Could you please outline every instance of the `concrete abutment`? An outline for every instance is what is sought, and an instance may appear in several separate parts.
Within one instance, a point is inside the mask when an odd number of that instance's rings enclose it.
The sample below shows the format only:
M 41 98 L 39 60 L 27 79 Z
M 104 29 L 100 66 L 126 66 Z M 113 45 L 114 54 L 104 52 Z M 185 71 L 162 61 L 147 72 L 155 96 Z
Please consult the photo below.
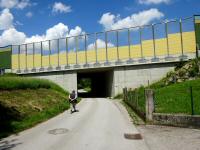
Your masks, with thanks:
M 103 90 L 107 93 L 105 97 L 113 97 L 123 92 L 123 88 L 125 87 L 130 88 L 136 88 L 142 85 L 146 86 L 147 85 L 159 80 L 165 76 L 167 72 L 168 72 L 174 69 L 176 63 L 163 63 L 159 64 L 148 64 L 142 65 L 122 66 L 118 66 L 106 68 L 93 69 L 81 71 L 80 70 L 66 71 L 48 72 L 42 73 L 28 74 L 23 76 L 26 76 L 40 78 L 42 78 L 50 80 L 56 83 L 68 91 L 77 90 L 77 82 L 79 74 L 84 74 L 96 82 L 93 83 L 100 84 L 104 84 L 101 82 L 97 82 L 100 81 L 106 81 L 106 87 L 104 86 L 96 85 L 93 87 L 98 89 L 94 92 L 101 92 L 98 90 Z M 106 73 L 105 73 L 101 75 L 102 72 L 108 72 Z M 101 87 L 104 89 L 98 88 L 96 87 Z M 101 78 L 105 78 L 106 79 L 101 79 Z

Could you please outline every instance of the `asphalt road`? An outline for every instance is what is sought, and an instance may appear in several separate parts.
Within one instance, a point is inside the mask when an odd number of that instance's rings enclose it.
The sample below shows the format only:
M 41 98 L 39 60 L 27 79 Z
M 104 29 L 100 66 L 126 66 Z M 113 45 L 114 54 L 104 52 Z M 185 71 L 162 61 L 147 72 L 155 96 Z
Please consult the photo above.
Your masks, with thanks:
M 117 102 L 110 100 L 101 98 L 91 99 L 88 98 L 81 101 L 78 106 L 79 112 L 71 114 L 67 111 L 45 122 L 40 124 L 35 127 L 22 132 L 17 135 L 13 135 L 0 141 L 0 150 L 6 149 L 13 150 L 146 150 L 148 149 L 144 140 L 132 140 L 124 138 L 124 133 L 129 133 L 134 134 L 139 133 L 135 126 L 132 124 L 130 119 L 124 107 Z

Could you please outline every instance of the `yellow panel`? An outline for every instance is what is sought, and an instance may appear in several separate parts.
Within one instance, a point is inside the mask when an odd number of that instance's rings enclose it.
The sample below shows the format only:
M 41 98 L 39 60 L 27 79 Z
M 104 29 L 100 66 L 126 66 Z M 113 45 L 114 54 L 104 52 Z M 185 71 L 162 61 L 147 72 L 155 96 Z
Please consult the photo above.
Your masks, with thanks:
M 26 55 L 24 54 L 20 54 L 20 69 L 26 69 Z
M 27 68 L 32 69 L 33 67 L 33 55 L 32 54 L 28 54 L 27 57 L 27 61 L 28 59 L 27 64 Z
M 183 40 L 183 52 L 186 53 L 196 52 L 196 48 L 195 44 L 196 46 L 195 41 L 195 32 L 185 32 L 182 34 Z
M 79 51 L 77 54 L 78 64 L 81 64 L 86 63 L 85 52 L 86 51 Z
M 97 54 L 98 58 L 97 56 L 99 62 L 106 61 L 106 49 L 98 49 L 97 53 L 98 55 Z
M 18 69 L 18 54 L 12 54 L 12 69 Z
M 142 41 L 143 56 L 146 57 L 153 57 L 154 55 L 154 49 L 153 44 L 153 40 L 144 40 L 146 41 Z
M 53 56 L 52 54 L 50 58 L 51 62 L 51 66 L 58 66 L 58 55 L 56 54 L 53 54 Z
M 132 45 L 131 44 L 130 49 L 131 58 L 141 58 L 141 46 L 139 45 Z
M 76 64 L 76 53 L 74 52 L 69 52 L 68 54 L 69 64 Z
M 168 35 L 169 47 L 169 54 L 173 55 L 174 54 L 181 54 L 181 40 L 180 33 L 176 33 L 174 34 L 170 34 Z
M 129 57 L 129 47 L 127 46 L 122 46 L 120 47 L 119 48 L 119 59 L 128 59 Z
M 35 54 L 34 59 L 34 64 L 36 68 L 40 68 L 41 66 L 41 54 Z
M 61 65 L 66 65 L 67 63 L 66 56 L 66 52 L 63 52 L 59 54 L 60 64 Z
M 184 53 L 187 53 L 196 52 L 195 41 L 195 35 L 194 31 L 190 32 L 183 32 L 182 37 L 183 35 L 183 49 Z M 172 55 L 177 54 L 181 54 L 181 38 L 179 33 L 174 33 L 176 34 L 169 34 L 168 36 L 169 48 L 169 53 Z M 166 37 L 161 39 L 156 39 L 155 42 L 155 46 L 156 56 L 162 56 L 167 55 L 167 41 Z M 142 42 L 143 52 L 144 57 L 153 57 L 154 55 L 153 42 L 152 40 L 147 40 Z M 141 58 L 141 45 L 137 44 L 139 45 L 132 45 L 130 46 L 130 50 L 131 58 Z M 129 50 L 128 46 L 122 46 L 118 48 L 119 52 L 119 59 L 128 59 L 129 57 Z M 113 48 L 108 48 L 108 60 L 110 61 L 117 60 L 117 48 L 115 47 L 111 47 Z M 106 48 L 102 48 L 97 50 L 97 57 L 98 61 L 103 62 L 107 61 L 106 60 Z M 88 62 L 93 63 L 91 62 L 96 62 L 96 51 L 94 50 L 88 50 L 87 53 L 87 58 Z M 77 53 L 78 63 L 83 65 L 86 61 L 85 55 L 85 51 L 80 51 Z M 69 64 L 75 64 L 76 62 L 76 53 L 72 51 L 68 53 L 68 59 Z M 35 67 L 40 69 L 41 65 L 41 54 L 35 54 L 34 58 Z M 12 69 L 18 69 L 18 56 L 19 55 L 16 54 L 12 55 Z M 25 54 L 20 54 L 20 68 L 25 70 L 26 66 L 26 59 Z M 58 64 L 58 56 L 57 54 L 53 54 L 50 58 L 52 67 L 53 66 L 57 66 Z M 60 53 L 59 56 L 60 65 L 65 65 L 67 61 L 66 58 L 66 53 L 64 52 L 65 53 Z M 33 55 L 28 54 L 27 59 L 27 67 L 29 68 L 33 68 Z M 43 60 L 42 61 L 44 67 L 47 67 L 49 64 L 49 57 L 48 55 L 46 56 L 42 56 Z
M 94 50 L 88 50 L 87 53 L 87 58 L 89 63 L 94 62 L 96 62 L 96 51 Z
M 195 19 L 195 23 L 198 24 L 200 24 L 200 19 Z
M 161 38 L 163 39 L 156 39 L 155 42 L 155 50 L 156 56 L 163 56 L 163 55 L 167 56 L 167 50 L 168 52 L 167 47 L 167 39 L 165 38 Z
M 48 67 L 49 65 L 49 56 L 47 55 L 43 56 L 42 57 L 42 66 L 44 67 Z
M 108 61 L 117 60 L 117 47 L 111 47 L 113 48 L 109 48 L 107 49 L 108 55 Z

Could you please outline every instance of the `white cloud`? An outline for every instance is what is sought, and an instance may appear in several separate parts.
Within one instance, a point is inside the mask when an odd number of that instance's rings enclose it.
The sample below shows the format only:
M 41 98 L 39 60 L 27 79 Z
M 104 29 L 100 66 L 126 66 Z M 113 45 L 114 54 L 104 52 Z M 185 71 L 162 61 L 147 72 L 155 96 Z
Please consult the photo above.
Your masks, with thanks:
M 27 12 L 26 15 L 26 17 L 31 18 L 33 15 L 33 13 L 31 12 Z
M 35 35 L 26 39 L 26 43 L 35 42 L 43 41 L 44 40 L 48 40 L 61 38 L 71 36 L 76 36 L 84 33 L 80 27 L 78 26 L 77 26 L 73 29 L 69 30 L 68 26 L 62 23 L 57 23 L 59 24 L 55 25 L 52 27 L 46 30 L 46 34 L 42 35 Z
M 20 44 L 27 43 L 38 42 L 46 40 L 56 39 L 71 36 L 76 36 L 80 34 L 85 34 L 79 26 L 77 26 L 73 29 L 69 30 L 67 25 L 65 25 L 62 23 L 58 23 L 58 24 L 46 30 L 46 34 L 40 35 L 34 35 L 30 37 L 28 37 L 25 33 L 17 31 L 14 27 L 4 30 L 0 36 L 0 47 L 8 45 Z M 69 44 L 73 43 L 72 42 L 72 38 L 70 42 L 69 40 Z
M 139 0 L 138 2 L 141 4 L 147 4 L 145 5 L 155 4 L 159 4 L 163 3 L 167 4 L 172 0 Z
M 76 26 L 75 29 L 71 29 L 69 32 L 69 35 L 67 36 L 76 36 L 84 33 L 80 27 L 78 26 Z
M 12 8 L 23 9 L 28 6 L 31 6 L 31 4 L 30 0 L 0 0 L 0 7 L 3 8 L 7 8 L 11 9 Z
M 31 6 L 31 4 L 29 0 L 21 0 L 21 2 L 20 0 L 16 6 L 16 8 L 21 9 L 23 9 L 27 7 L 27 6 Z
M 52 39 L 64 37 L 67 35 L 68 31 L 69 31 L 68 26 L 67 26 L 62 23 L 58 23 L 58 24 L 50 28 L 46 31 L 46 39 Z
M 60 2 L 55 2 L 53 6 L 52 12 L 55 13 L 68 13 L 72 11 L 71 8 L 71 6 L 66 5 Z
M 34 35 L 30 37 L 27 37 L 25 41 L 22 43 L 28 43 L 37 42 L 45 40 L 45 35 Z
M 19 44 L 24 43 L 25 39 L 26 39 L 26 35 L 22 32 L 17 31 L 15 28 L 11 28 L 9 29 L 8 29 L 4 31 L 3 32 L 1 36 L 0 34 L 0 45 L 4 46 L 12 44 Z
M 5 8 L 1 13 L 0 11 L 0 30 L 3 30 L 1 35 L 0 36 L 0 47 L 3 46 L 14 44 L 21 44 L 26 43 L 37 42 L 47 40 L 56 39 L 64 37 L 72 36 L 76 36 L 80 34 L 84 34 L 84 33 L 81 28 L 82 27 L 77 26 L 73 29 L 69 30 L 68 26 L 62 23 L 59 23 L 48 29 L 47 29 L 45 34 L 41 35 L 34 35 L 30 37 L 29 37 L 24 33 L 16 30 L 14 26 L 15 25 L 22 25 L 20 22 L 16 21 L 16 23 L 13 23 L 14 18 L 12 14 L 13 13 L 10 13 L 9 9 Z
M 97 42 L 97 48 L 105 48 L 106 46 L 105 41 L 104 41 L 101 39 L 97 39 L 96 44 Z M 95 49 L 95 43 L 90 43 L 92 44 L 89 44 L 87 48 L 90 50 Z M 107 47 L 114 47 L 114 44 L 113 44 L 109 42 L 108 44 L 107 42 Z
M 99 21 L 100 24 L 104 26 L 105 30 L 117 29 L 124 28 L 132 27 L 136 26 L 140 26 L 148 24 L 154 20 L 158 19 L 162 19 L 160 18 L 164 17 L 164 14 L 157 9 L 153 8 L 152 9 L 146 10 L 133 14 L 132 15 L 125 18 L 120 18 L 120 15 L 118 15 L 116 16 L 110 13 L 106 13 L 102 15 L 101 19 Z
M 106 13 L 104 14 L 103 14 L 99 22 L 101 24 L 107 29 L 113 28 L 112 27 L 112 26 L 114 23 L 115 19 L 115 15 L 114 15 L 110 13 Z
M 13 20 L 14 18 L 12 14 L 10 13 L 9 9 L 5 9 L 1 12 L 0 13 L 0 30 L 2 30 L 9 29 L 9 28 L 13 27 Z
M 145 5 L 155 4 L 166 3 L 167 4 L 172 0 L 139 0 L 138 2 L 141 4 L 147 4 Z

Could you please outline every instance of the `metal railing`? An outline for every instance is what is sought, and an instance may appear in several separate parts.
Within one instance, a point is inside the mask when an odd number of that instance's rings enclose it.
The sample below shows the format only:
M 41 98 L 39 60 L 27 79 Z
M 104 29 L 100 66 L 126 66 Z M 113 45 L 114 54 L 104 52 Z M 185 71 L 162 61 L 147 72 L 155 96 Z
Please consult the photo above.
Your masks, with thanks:
M 76 65 L 83 64 L 87 67 L 89 63 L 99 64 L 99 62 L 103 62 L 107 65 L 109 65 L 111 60 L 117 63 L 124 59 L 127 63 L 131 63 L 138 59 L 139 62 L 145 62 L 146 58 L 151 58 L 153 62 L 158 61 L 159 57 L 171 58 L 175 55 L 179 55 L 180 59 L 185 59 L 189 50 L 188 47 L 189 41 L 191 40 L 189 36 L 183 35 L 184 32 L 194 32 L 194 21 L 193 17 L 183 19 L 167 21 L 154 24 L 120 29 L 81 35 L 57 39 L 43 41 L 39 42 L 29 43 L 18 45 L 12 45 L 12 55 L 18 55 L 16 63 L 18 70 L 29 69 L 42 68 L 47 67 L 51 68 L 53 66 L 59 67 L 64 65 L 66 69 L 67 68 L 72 65 Z M 175 40 L 173 40 L 173 35 L 176 35 Z M 48 64 L 43 62 L 47 62 L 46 56 L 48 59 Z M 58 58 L 51 58 L 56 55 Z M 163 40 L 161 45 L 159 40 Z M 84 52 L 83 57 L 80 52 Z M 65 59 L 63 59 L 63 55 L 65 55 Z M 33 63 L 30 66 L 30 61 Z M 190 41 L 194 42 L 195 45 L 195 41 Z M 38 59 L 40 56 L 40 60 Z M 32 58 L 28 57 L 31 56 Z
M 144 109 L 146 109 L 146 105 L 145 90 L 142 86 L 141 88 L 132 90 L 133 89 L 129 89 L 125 88 L 123 90 L 123 100 L 141 117 L 145 119 L 146 110 Z

